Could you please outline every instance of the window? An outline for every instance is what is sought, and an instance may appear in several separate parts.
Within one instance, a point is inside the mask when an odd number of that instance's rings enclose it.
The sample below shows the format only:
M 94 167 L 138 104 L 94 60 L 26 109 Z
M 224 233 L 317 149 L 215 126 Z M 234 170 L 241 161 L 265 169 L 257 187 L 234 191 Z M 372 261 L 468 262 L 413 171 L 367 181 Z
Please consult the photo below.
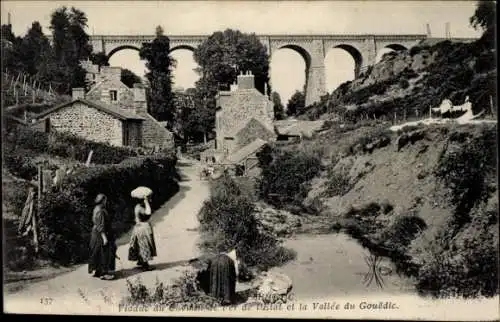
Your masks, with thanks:
M 110 100 L 113 101 L 117 101 L 117 91 L 115 90 L 110 90 L 109 92 L 110 96 Z

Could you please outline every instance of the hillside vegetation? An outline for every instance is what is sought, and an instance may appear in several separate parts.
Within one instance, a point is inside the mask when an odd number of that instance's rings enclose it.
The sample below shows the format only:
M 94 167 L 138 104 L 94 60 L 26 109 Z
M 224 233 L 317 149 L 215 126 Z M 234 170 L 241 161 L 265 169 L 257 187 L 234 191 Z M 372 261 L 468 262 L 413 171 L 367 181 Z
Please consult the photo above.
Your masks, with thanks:
M 339 118 L 345 121 L 356 121 L 370 119 L 382 119 L 390 121 L 428 116 L 430 107 L 438 107 L 443 99 L 450 99 L 454 105 L 462 105 L 467 95 L 473 106 L 474 114 L 484 110 L 488 114 L 497 110 L 496 91 L 496 79 L 497 75 L 495 58 L 496 52 L 485 39 L 481 39 L 472 43 L 456 43 L 445 41 L 432 45 L 423 43 L 406 51 L 387 53 L 378 64 L 374 65 L 353 81 L 342 84 L 330 95 L 323 97 L 321 101 L 300 111 L 300 117 L 308 119 L 332 119 Z
M 397 132 L 390 131 L 396 113 L 399 124 L 403 114 L 408 118 L 428 117 L 429 107 L 436 107 L 446 97 L 458 106 L 468 95 L 476 113 L 484 109 L 496 112 L 496 70 L 493 52 L 481 40 L 470 44 L 442 42 L 432 46 L 419 46 L 405 52 L 391 53 L 354 81 L 344 84 L 332 94 L 310 108 L 302 117 L 328 119 L 328 129 L 315 137 L 296 144 L 269 145 L 259 156 L 262 173 L 259 188 L 262 197 L 275 206 L 289 209 L 308 217 L 314 216 L 331 232 L 343 231 L 358 240 L 373 252 L 392 258 L 400 271 L 414 278 L 417 289 L 421 294 L 439 297 L 458 296 L 469 297 L 498 295 L 498 241 L 497 122 L 462 125 L 456 124 L 407 126 Z M 293 193 L 285 198 L 276 198 L 284 188 Z M 489 102 L 493 96 L 493 107 Z

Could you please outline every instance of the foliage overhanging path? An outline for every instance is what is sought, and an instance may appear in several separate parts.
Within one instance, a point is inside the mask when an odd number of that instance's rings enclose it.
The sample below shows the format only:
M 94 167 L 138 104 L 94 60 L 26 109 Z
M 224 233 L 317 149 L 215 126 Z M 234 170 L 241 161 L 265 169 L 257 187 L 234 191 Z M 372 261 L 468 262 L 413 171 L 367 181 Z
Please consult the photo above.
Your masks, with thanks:
M 194 161 L 180 160 L 179 171 L 184 179 L 180 183 L 180 191 L 153 214 L 152 220 L 158 255 L 151 263 L 157 269 L 149 272 L 143 272 L 136 268 L 136 263 L 127 260 L 129 234 L 121 237 L 117 242 L 118 246 L 117 255 L 117 279 L 112 281 L 103 281 L 92 277 L 88 272 L 87 265 L 81 265 L 76 270 L 45 281 L 34 283 L 15 293 L 6 295 L 4 304 L 6 312 L 42 312 L 47 310 L 75 312 L 80 304 L 82 310 L 94 308 L 101 306 L 105 311 L 110 309 L 117 310 L 121 298 L 127 295 L 127 279 L 134 281 L 139 277 L 143 283 L 149 287 L 153 287 L 157 279 L 166 283 L 175 278 L 181 276 L 186 261 L 200 255 L 197 245 L 199 234 L 196 230 L 198 226 L 197 215 L 204 201 L 209 195 L 208 182 L 199 180 L 199 165 Z M 41 304 L 41 298 L 51 298 L 50 305 Z M 106 306 L 106 302 L 114 307 Z

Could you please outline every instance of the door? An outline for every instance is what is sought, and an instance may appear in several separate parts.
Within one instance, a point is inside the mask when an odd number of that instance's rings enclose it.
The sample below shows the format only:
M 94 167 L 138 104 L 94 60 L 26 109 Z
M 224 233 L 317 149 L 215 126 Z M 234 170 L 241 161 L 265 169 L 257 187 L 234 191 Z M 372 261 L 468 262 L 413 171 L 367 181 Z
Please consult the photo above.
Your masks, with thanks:
M 122 123 L 123 140 L 123 144 L 124 146 L 128 146 L 129 144 L 129 127 L 127 123 L 125 122 Z

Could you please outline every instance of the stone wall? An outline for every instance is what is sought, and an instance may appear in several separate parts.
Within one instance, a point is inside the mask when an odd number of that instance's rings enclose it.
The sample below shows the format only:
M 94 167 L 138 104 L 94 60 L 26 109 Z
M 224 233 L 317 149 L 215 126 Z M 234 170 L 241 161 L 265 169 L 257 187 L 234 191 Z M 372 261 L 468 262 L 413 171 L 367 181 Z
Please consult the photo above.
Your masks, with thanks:
M 229 145 L 224 142 L 224 137 L 234 137 L 241 129 L 245 127 L 247 122 L 253 118 L 257 120 L 266 127 L 272 130 L 273 114 L 273 105 L 270 100 L 255 89 L 246 90 L 238 90 L 218 97 L 218 105 L 221 109 L 217 114 L 217 147 L 223 149 L 227 147 L 230 153 L 234 145 Z
M 78 102 L 72 104 L 49 115 L 51 125 L 51 129 L 62 132 L 69 132 L 89 140 L 99 142 L 107 142 L 116 146 L 123 146 L 122 121 L 106 113 L 100 111 L 94 108 Z
M 134 113 L 134 109 L 133 105 L 134 99 L 134 95 L 132 90 L 118 80 L 106 80 L 105 82 L 98 84 L 93 88 L 86 94 L 86 99 L 98 102 L 102 102 L 109 105 L 116 106 L 124 110 Z M 108 93 L 112 90 L 117 90 L 117 101 L 112 101 Z
M 164 127 L 153 117 L 147 113 L 139 113 L 139 115 L 145 118 L 142 125 L 142 141 L 144 147 L 151 147 L 158 146 L 164 149 L 174 149 L 174 139 L 173 134 Z

